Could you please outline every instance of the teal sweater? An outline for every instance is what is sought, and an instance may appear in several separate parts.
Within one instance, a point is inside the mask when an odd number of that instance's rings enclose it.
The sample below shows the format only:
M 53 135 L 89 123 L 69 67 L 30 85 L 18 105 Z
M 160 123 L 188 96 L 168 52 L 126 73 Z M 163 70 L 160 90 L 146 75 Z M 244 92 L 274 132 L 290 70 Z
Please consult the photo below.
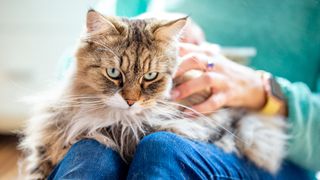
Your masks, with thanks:
M 289 148 L 288 159 L 308 169 L 316 171 L 320 169 L 320 95 L 315 92 L 320 90 L 320 0 L 306 0 L 302 1 L 294 0 L 290 0 L 276 1 L 278 0 L 264 1 L 249 0 L 243 1 L 233 0 L 229 1 L 223 0 L 203 0 L 199 1 L 191 0 L 183 0 L 179 1 L 167 0 L 160 1 L 166 1 L 168 5 L 166 10 L 185 13 L 190 15 L 192 19 L 196 22 L 204 29 L 206 36 L 209 41 L 221 44 L 227 46 L 253 46 L 257 48 L 258 55 L 252 60 L 251 67 L 268 71 L 279 77 L 278 80 L 287 99 L 289 112 L 288 121 L 291 127 L 290 130 L 291 137 Z M 134 16 L 147 11 L 148 0 L 119 0 L 117 3 L 117 14 L 121 16 Z

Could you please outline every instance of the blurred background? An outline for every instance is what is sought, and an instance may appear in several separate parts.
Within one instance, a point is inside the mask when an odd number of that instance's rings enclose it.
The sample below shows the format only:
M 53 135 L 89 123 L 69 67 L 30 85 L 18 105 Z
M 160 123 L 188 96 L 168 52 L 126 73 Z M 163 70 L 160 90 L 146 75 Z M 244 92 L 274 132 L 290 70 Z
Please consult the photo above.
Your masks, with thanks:
M 89 8 L 93 8 L 104 14 L 125 16 L 132 17 L 148 11 L 156 13 L 164 11 L 173 12 L 179 12 L 187 14 L 204 29 L 208 41 L 217 43 L 222 46 L 222 52 L 232 59 L 249 65 L 254 68 L 267 70 L 278 76 L 285 77 L 293 82 L 300 81 L 305 83 L 314 91 L 320 90 L 320 37 L 320 5 L 319 0 L 284 0 L 279 2 L 275 0 L 267 1 L 245 0 L 241 1 L 233 0 L 229 1 L 221 0 L 203 0 L 195 6 L 195 1 L 187 0 L 93 0 L 82 1 L 72 0 L 65 1 L 61 0 L 51 1 L 47 0 L 0 0 L 0 147 L 0 179 L 15 179 L 17 172 L 16 164 L 19 152 L 16 148 L 17 139 L 15 133 L 22 127 L 31 107 L 20 101 L 25 97 L 35 94 L 46 89 L 60 78 L 66 61 L 71 57 L 76 43 L 84 27 L 86 13 Z M 210 1 L 214 4 L 209 7 L 204 5 Z M 301 69 L 309 74 L 299 73 Z M 268 66 L 263 65 L 268 61 Z
M 86 12 L 91 7 L 99 8 L 100 6 L 104 5 L 102 12 L 111 14 L 114 13 L 114 1 L 111 0 L 105 1 L 92 0 L 88 1 L 68 0 L 69 1 L 59 0 L 52 1 L 46 0 L 28 0 L 24 1 L 14 0 L 0 0 L 0 135 L 0 179 L 15 179 L 17 172 L 16 165 L 18 152 L 16 148 L 17 137 L 13 136 L 15 132 L 21 128 L 30 111 L 30 106 L 22 102 L 25 96 L 33 95 L 46 89 L 56 81 L 59 74 L 59 65 L 65 57 L 72 55 L 73 48 L 83 30 Z
M 89 7 L 99 6 L 97 4 L 102 3 L 107 1 L 94 1 L 80 3 L 75 0 L 66 1 L 59 0 L 52 2 L 48 0 L 28 0 L 23 2 L 16 0 L 1 0 L 0 4 L 0 87 L 0 133 L 9 133 L 16 130 L 17 126 L 21 126 L 21 119 L 25 119 L 30 109 L 21 103 L 22 97 L 28 96 L 45 89 L 57 78 L 58 73 L 58 64 L 67 56 L 72 54 L 73 48 L 83 29 L 86 13 Z M 112 1 L 108 1 L 104 13 L 109 10 L 112 14 L 112 8 L 108 8 L 110 2 L 112 6 Z

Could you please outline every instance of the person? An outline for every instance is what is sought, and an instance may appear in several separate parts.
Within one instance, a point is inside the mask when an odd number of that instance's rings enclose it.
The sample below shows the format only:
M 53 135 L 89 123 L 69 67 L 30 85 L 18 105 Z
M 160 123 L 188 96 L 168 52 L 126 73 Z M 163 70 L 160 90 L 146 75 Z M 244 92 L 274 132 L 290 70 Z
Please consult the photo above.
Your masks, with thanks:
M 201 28 L 195 24 L 188 26 L 180 50 L 182 62 L 176 74 L 178 76 L 191 69 L 203 70 L 209 64 L 214 66 L 198 79 L 189 81 L 172 90 L 172 98 L 178 100 L 210 86 L 213 95 L 204 102 L 192 108 L 202 113 L 208 113 L 223 107 L 243 107 L 258 111 L 264 110 L 271 115 L 285 115 L 290 126 L 289 133 L 292 137 L 289 141 L 287 160 L 283 164 L 279 172 L 273 175 L 257 167 L 245 159 L 224 152 L 214 145 L 189 140 L 167 132 L 159 132 L 144 137 L 138 146 L 133 160 L 129 165 L 122 161 L 117 153 L 93 140 L 82 140 L 75 144 L 51 174 L 49 179 L 144 179 L 291 179 L 310 179 L 310 172 L 320 171 L 320 133 L 320 119 L 318 115 L 320 111 L 320 96 L 312 91 L 317 89 L 316 83 L 320 76 L 320 37 L 316 35 L 320 30 L 319 12 L 320 5 L 312 2 L 305 3 L 293 2 L 262 3 L 251 0 L 240 2 L 212 1 L 206 0 L 200 2 L 187 0 L 169 7 L 171 11 L 177 11 L 189 14 L 194 21 L 201 24 Z M 222 57 L 215 58 L 216 52 L 208 46 L 200 46 L 205 40 L 204 34 L 208 40 L 233 45 L 254 44 L 258 49 L 258 55 L 248 67 L 232 62 Z M 118 15 L 134 16 L 145 11 L 147 6 L 147 1 L 118 1 L 117 7 Z M 279 97 L 270 90 L 270 76 L 267 72 L 257 73 L 253 68 L 263 69 L 277 76 L 273 80 L 283 97 Z M 305 22 L 295 21 L 288 24 L 284 22 L 293 17 L 306 17 Z M 270 100 L 278 97 L 279 103 L 266 107 Z M 215 12 L 215 18 L 208 12 Z M 221 21 L 221 27 L 214 20 Z M 292 83 L 288 80 L 301 82 Z M 303 10 L 307 6 L 309 10 Z M 249 7 L 252 11 L 246 11 Z

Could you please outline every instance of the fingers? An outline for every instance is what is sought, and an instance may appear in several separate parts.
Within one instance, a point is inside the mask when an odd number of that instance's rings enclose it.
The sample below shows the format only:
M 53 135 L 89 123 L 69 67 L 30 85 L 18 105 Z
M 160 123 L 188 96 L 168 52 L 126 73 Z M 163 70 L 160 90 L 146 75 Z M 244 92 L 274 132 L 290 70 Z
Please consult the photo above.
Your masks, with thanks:
M 177 71 L 175 74 L 175 77 L 181 76 L 186 72 L 192 70 L 199 70 L 204 72 L 200 77 L 190 80 L 182 84 L 175 88 L 172 92 L 172 99 L 179 100 L 185 98 L 197 92 L 210 88 L 215 91 L 220 92 L 213 95 L 204 102 L 200 104 L 193 106 L 194 110 L 205 114 L 216 110 L 226 105 L 227 97 L 222 91 L 228 86 L 225 75 L 221 73 L 223 69 L 219 64 L 221 59 L 219 53 L 221 48 L 217 45 L 207 43 L 203 43 L 199 46 L 193 45 L 195 44 L 180 43 L 180 48 L 179 53 L 181 57 L 181 62 Z M 209 72 L 207 67 L 209 59 L 214 61 L 214 70 Z M 186 110 L 190 112 L 190 110 Z
M 205 71 L 207 67 L 206 68 L 208 60 L 209 57 L 203 54 L 191 53 L 190 53 L 185 56 L 181 58 L 182 61 L 176 73 L 175 72 L 175 77 L 177 77 L 181 75 L 190 70 L 194 69 L 198 70 Z
M 185 43 L 193 44 L 195 45 L 199 45 L 205 41 L 205 38 L 203 33 L 201 32 L 197 32 L 193 31 L 189 32 L 187 31 L 183 31 L 185 32 L 181 35 L 180 42 Z M 188 35 L 188 33 L 195 34 L 196 34 L 196 36 L 192 36 Z
M 205 41 L 205 37 L 203 32 L 199 26 L 195 24 L 191 21 L 189 21 L 185 27 L 181 37 L 182 37 L 181 42 L 190 43 L 198 45 L 204 42 Z
M 219 94 L 214 94 L 205 101 L 203 103 L 196 105 L 192 107 L 191 108 L 197 112 L 204 114 L 208 114 L 214 112 L 214 111 L 219 109 L 226 105 L 227 99 L 227 98 L 226 94 L 222 93 L 217 93 Z M 188 110 L 184 111 L 189 114 L 195 114 L 194 112 L 188 109 Z
M 190 43 L 179 43 L 179 56 L 182 57 L 190 53 L 203 53 L 203 50 L 200 48 L 201 47 Z
M 192 53 L 202 53 L 207 55 L 210 56 L 217 54 L 219 54 L 221 50 L 220 46 L 216 44 L 206 43 L 202 42 L 204 43 L 202 43 L 198 45 L 193 44 L 189 43 L 179 43 L 179 53 L 180 57 L 181 57 L 187 54 Z
M 222 75 L 214 72 L 204 72 L 200 77 L 193 79 L 190 80 L 182 84 L 175 88 L 172 92 L 173 97 L 172 98 L 177 100 L 182 99 L 191 95 L 197 92 L 205 89 L 210 88 L 218 89 L 224 87 L 226 82 L 224 79 L 225 79 Z
M 220 48 L 219 46 L 213 44 L 211 45 L 205 45 L 210 47 L 206 49 L 210 49 L 210 52 L 201 46 L 197 46 L 189 43 L 180 43 L 180 55 L 181 57 L 180 62 L 181 62 L 177 71 L 174 76 L 177 77 L 192 69 L 204 71 L 208 70 L 207 69 L 207 64 L 209 60 L 217 61 L 219 60 L 220 62 L 220 58 L 217 58 L 219 53 L 218 52 Z

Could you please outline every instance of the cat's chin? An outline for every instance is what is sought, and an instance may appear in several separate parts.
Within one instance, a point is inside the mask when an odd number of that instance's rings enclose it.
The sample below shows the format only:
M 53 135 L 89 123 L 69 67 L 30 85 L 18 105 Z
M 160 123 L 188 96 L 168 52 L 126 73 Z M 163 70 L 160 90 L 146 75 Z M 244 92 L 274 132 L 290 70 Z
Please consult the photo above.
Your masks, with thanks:
M 130 114 L 134 115 L 138 115 L 143 113 L 143 109 L 141 108 L 134 108 L 130 109 L 130 107 L 128 110 Z
M 127 107 L 114 107 L 110 106 L 109 108 L 113 109 L 112 110 L 120 112 L 127 115 L 138 115 L 143 113 L 144 109 L 145 108 L 139 107 L 132 107 L 134 106 L 130 107 L 129 106 Z

